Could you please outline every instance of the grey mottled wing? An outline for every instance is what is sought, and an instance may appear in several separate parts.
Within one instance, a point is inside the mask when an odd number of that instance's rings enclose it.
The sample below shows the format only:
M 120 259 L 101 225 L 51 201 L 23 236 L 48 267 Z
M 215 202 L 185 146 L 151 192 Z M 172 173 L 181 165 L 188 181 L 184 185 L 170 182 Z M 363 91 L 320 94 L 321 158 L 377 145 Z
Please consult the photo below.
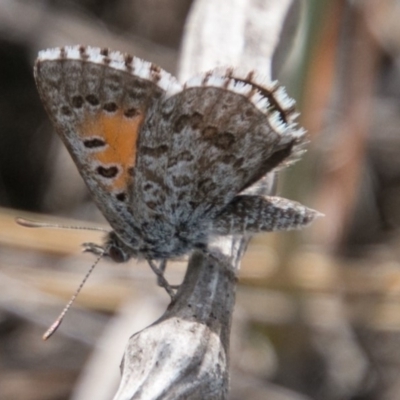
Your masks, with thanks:
M 223 76 L 218 72 L 205 74 L 188 82 L 183 90 L 160 103 L 158 113 L 146 120 L 141 132 L 132 199 L 135 219 L 144 223 L 153 219 L 163 219 L 173 225 L 195 223 L 205 217 L 213 219 L 236 195 L 261 178 L 299 148 L 304 138 L 304 131 L 295 128 L 293 103 L 276 84 L 260 86 L 252 73 L 244 78 L 237 78 L 234 71 L 228 69 Z

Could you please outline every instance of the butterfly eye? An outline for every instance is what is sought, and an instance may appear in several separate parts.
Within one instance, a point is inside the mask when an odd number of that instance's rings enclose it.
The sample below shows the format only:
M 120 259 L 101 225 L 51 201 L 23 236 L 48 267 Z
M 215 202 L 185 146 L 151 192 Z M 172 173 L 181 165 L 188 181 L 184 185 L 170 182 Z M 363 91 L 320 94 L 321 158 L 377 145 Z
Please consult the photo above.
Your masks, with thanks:
M 111 246 L 108 253 L 109 257 L 115 262 L 120 263 L 127 261 L 129 258 L 129 256 L 125 253 L 124 253 L 122 249 L 116 246 Z

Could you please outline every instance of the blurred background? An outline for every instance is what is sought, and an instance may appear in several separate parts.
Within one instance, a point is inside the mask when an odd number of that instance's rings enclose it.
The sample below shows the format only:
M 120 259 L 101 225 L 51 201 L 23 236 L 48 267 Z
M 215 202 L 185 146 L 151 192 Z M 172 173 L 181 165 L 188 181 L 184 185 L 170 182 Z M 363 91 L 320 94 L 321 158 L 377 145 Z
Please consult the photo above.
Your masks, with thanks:
M 286 20 L 273 62 L 273 76 L 282 82 L 301 110 L 301 124 L 308 130 L 310 142 L 302 160 L 280 173 L 278 194 L 319 210 L 326 216 L 302 232 L 260 235 L 253 239 L 241 266 L 231 341 L 231 399 L 316 400 L 400 400 L 400 75 L 400 0 L 294 0 Z M 169 301 L 146 264 L 131 262 L 124 266 L 101 261 L 59 331 L 48 343 L 41 340 L 42 332 L 50 325 L 79 284 L 94 258 L 80 253 L 80 244 L 89 241 L 101 242 L 102 235 L 88 231 L 21 228 L 14 223 L 15 216 L 79 226 L 104 226 L 105 221 L 93 203 L 70 157 L 54 133 L 35 88 L 32 70 L 38 50 L 69 44 L 89 44 L 127 52 L 153 62 L 172 73 L 176 73 L 185 22 L 192 0 L 42 0 L 38 1 L 0 0 L 0 400 L 111 399 L 118 383 L 119 367 L 127 338 L 162 315 Z M 170 265 L 167 278 L 177 284 L 184 274 L 185 260 Z

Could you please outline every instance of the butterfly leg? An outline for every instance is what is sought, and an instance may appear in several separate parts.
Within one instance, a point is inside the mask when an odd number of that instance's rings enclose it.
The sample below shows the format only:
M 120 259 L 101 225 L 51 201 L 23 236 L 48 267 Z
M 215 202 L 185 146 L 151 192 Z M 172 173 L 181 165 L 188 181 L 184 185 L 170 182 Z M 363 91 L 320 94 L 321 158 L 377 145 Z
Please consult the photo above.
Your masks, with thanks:
M 167 264 L 167 259 L 163 259 L 160 264 L 158 268 L 162 273 L 165 278 L 165 272 Z M 163 285 L 159 277 L 157 277 L 157 284 L 162 287 L 163 287 Z M 175 290 L 176 290 L 181 286 L 179 285 L 170 285 L 171 288 Z
M 157 267 L 153 261 L 154 260 L 147 259 L 147 261 L 153 271 L 156 275 L 157 277 L 157 281 L 158 285 L 164 288 L 167 292 L 171 298 L 172 301 L 175 298 L 175 294 L 174 289 L 175 287 L 170 285 L 164 276 L 164 274 L 166 267 L 167 261 L 166 259 L 162 260 L 159 267 Z
M 92 253 L 97 256 L 104 255 L 104 247 L 100 245 L 93 243 L 89 243 L 87 242 L 82 244 L 83 250 L 83 252 L 87 252 Z
M 159 265 L 159 269 L 163 277 L 165 274 L 165 272 L 167 264 L 167 259 L 163 259 L 160 263 Z M 160 277 L 161 276 L 157 276 L 157 284 L 162 287 L 162 281 Z

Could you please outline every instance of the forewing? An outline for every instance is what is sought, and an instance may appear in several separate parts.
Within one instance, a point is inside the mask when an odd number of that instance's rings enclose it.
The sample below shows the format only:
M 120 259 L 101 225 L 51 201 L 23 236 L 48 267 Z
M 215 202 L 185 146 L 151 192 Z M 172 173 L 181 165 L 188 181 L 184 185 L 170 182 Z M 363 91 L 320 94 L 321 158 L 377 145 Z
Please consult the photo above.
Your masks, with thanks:
M 222 75 L 219 71 L 205 74 L 188 82 L 183 91 L 172 96 L 161 103 L 157 115 L 145 123 L 140 140 L 137 173 L 134 194 L 134 209 L 144 221 L 152 212 L 159 218 L 168 218 L 173 224 L 198 221 L 206 214 L 211 217 L 217 214 L 239 193 L 257 181 L 283 161 L 298 151 L 304 139 L 305 131 L 296 128 L 294 122 L 294 104 L 275 83 L 262 86 L 256 82 L 255 76 L 251 74 L 244 78 L 236 77 L 233 70 L 227 69 Z M 144 193 L 144 197 L 139 199 L 139 193 Z
M 118 231 L 132 231 L 132 215 L 130 211 L 128 193 L 132 183 L 136 161 L 138 136 L 144 120 L 167 90 L 180 90 L 180 86 L 173 77 L 154 65 L 136 58 L 119 53 L 90 47 L 77 46 L 47 50 L 40 53 L 35 68 L 35 76 L 40 95 L 57 131 L 73 158 L 96 203 L 110 223 Z

